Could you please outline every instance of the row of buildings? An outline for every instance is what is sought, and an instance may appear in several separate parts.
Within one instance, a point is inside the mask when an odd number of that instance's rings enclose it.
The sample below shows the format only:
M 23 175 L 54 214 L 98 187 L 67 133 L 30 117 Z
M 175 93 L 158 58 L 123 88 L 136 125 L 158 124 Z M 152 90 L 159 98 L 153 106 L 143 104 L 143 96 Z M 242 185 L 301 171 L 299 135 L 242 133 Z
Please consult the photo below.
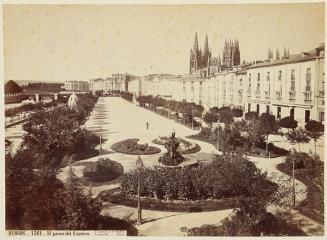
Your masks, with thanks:
M 299 125 L 303 125 L 311 119 L 324 122 L 324 108 L 325 102 L 324 98 L 325 80 L 324 64 L 325 48 L 323 44 L 310 51 L 290 55 L 287 50 L 280 58 L 278 53 L 274 59 L 269 49 L 267 60 L 240 64 L 240 55 L 238 41 L 225 43 L 224 56 L 223 62 L 218 57 L 216 71 L 210 71 L 210 61 L 214 61 L 209 51 L 208 65 L 202 61 L 206 55 L 202 51 L 198 51 L 202 58 L 197 59 L 195 53 L 198 49 L 196 36 L 195 43 L 190 55 L 190 73 L 185 75 L 175 75 L 165 74 L 151 75 L 139 78 L 135 78 L 128 82 L 128 90 L 136 96 L 143 95 L 151 95 L 173 100 L 193 102 L 202 105 L 206 108 L 228 106 L 234 108 L 241 108 L 246 112 L 255 110 L 258 114 L 269 112 L 280 118 L 290 116 L 299 122 Z M 208 49 L 206 36 L 204 52 Z M 228 52 L 230 57 L 225 57 Z
M 66 81 L 64 84 L 63 88 L 67 91 L 88 92 L 89 90 L 89 83 L 85 81 Z
M 111 92 L 112 91 L 123 91 L 127 92 L 129 88 L 129 82 L 137 77 L 127 73 L 123 74 L 122 73 L 118 73 L 116 74 L 112 74 L 111 77 L 105 78 L 101 78 L 91 79 L 89 83 L 90 89 L 90 91 L 96 92 L 97 91 Z

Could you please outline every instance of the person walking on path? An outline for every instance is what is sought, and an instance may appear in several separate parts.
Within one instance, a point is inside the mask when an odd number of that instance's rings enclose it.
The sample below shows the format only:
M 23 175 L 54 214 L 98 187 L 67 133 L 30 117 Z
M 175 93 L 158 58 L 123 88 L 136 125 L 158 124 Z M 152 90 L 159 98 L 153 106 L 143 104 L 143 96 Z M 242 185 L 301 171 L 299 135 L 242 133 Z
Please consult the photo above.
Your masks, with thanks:
M 147 131 L 149 127 L 149 123 L 147 122 L 146 122 L 146 127 Z

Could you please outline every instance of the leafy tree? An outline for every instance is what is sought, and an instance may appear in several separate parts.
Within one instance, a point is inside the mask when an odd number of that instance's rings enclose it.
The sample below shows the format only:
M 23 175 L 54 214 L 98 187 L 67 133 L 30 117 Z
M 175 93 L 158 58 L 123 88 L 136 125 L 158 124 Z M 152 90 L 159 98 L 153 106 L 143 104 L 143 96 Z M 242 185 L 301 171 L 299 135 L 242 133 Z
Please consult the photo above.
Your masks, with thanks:
M 264 135 L 263 131 L 264 130 L 257 126 L 260 126 L 260 122 L 258 119 L 254 119 L 249 122 L 247 128 L 247 144 L 251 147 L 253 147 L 258 144 L 264 141 L 263 136 Z
M 218 115 L 216 114 L 210 113 L 212 112 L 207 112 L 206 114 L 205 112 L 204 118 L 203 118 L 206 123 L 212 124 L 213 122 L 217 122 L 218 120 Z
M 262 129 L 262 133 L 266 136 L 266 154 L 268 154 L 268 149 L 269 135 L 277 133 L 279 127 L 274 115 L 272 115 L 268 113 L 263 113 L 259 118 L 259 128 Z
M 258 118 L 258 116 L 257 112 L 252 111 L 250 112 L 245 113 L 245 119 L 248 120 L 254 120 Z
M 283 118 L 278 121 L 279 126 L 283 128 L 287 128 L 289 132 L 289 129 L 293 129 L 297 127 L 298 126 L 298 122 L 291 117 L 289 116 Z
M 242 117 L 243 115 L 243 110 L 238 108 L 235 108 L 231 110 L 232 112 L 233 117 Z
M 315 155 L 316 153 L 316 145 L 318 140 L 323 134 L 324 130 L 324 126 L 323 124 L 319 122 L 314 120 L 310 120 L 305 126 L 305 128 L 308 132 L 308 134 L 314 141 L 315 151 Z
M 242 151 L 244 147 L 245 142 L 245 138 L 241 136 L 241 133 L 237 128 L 226 125 L 226 127 L 224 129 L 220 130 L 219 139 L 219 148 L 224 152 L 229 152 Z
M 19 85 L 14 81 L 11 80 L 9 81 L 5 84 L 5 94 L 9 94 L 20 93 L 22 92 L 21 86 L 20 88 Z
M 286 135 L 288 140 L 289 142 L 290 140 L 291 144 L 298 144 L 299 150 L 300 152 L 300 144 L 307 143 L 310 141 L 310 138 L 309 138 L 306 130 L 302 128 L 297 128 L 293 129 Z
M 233 116 L 229 108 L 227 107 L 223 107 L 221 108 L 220 108 L 218 117 L 220 122 L 227 124 L 229 124 L 233 122 L 234 121 Z

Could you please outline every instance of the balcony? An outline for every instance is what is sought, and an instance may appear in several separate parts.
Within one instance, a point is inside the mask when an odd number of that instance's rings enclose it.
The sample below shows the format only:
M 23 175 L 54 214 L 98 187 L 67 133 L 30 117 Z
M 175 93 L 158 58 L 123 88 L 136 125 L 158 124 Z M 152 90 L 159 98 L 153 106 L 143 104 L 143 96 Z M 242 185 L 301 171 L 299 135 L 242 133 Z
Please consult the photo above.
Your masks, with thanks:
M 306 91 L 302 93 L 304 94 L 304 100 L 305 102 L 310 101 L 311 101 L 312 95 L 311 91 Z
M 276 99 L 281 100 L 282 98 L 282 92 L 280 91 L 276 91 Z
M 291 91 L 290 93 L 289 91 L 289 100 L 295 100 L 295 95 L 296 95 L 295 91 Z

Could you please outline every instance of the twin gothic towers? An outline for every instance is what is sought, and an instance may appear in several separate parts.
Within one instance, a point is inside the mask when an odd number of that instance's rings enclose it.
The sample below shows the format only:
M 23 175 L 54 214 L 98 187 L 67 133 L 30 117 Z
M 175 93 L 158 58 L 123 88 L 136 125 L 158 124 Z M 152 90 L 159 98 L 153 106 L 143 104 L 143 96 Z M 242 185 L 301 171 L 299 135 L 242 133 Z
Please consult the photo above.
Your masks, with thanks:
M 240 55 L 239 44 L 238 40 L 233 41 L 225 41 L 225 44 L 223 52 L 223 58 L 218 57 L 212 57 L 211 53 L 211 49 L 209 49 L 208 38 L 206 34 L 203 51 L 198 47 L 198 38 L 196 32 L 194 42 L 193 49 L 190 50 L 190 74 L 196 74 L 199 72 L 203 77 L 214 75 L 218 72 L 226 69 L 231 68 L 240 64 Z

